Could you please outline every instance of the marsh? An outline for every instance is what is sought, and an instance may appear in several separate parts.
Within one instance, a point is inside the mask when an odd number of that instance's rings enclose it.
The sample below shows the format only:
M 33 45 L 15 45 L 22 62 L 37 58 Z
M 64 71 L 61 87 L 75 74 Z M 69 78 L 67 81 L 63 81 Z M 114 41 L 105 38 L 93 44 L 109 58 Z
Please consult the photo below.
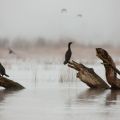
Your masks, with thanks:
M 32 119 L 39 120 L 47 120 L 51 119 L 60 120 L 74 120 L 83 119 L 87 120 L 91 119 L 102 120 L 100 119 L 119 120 L 120 98 L 120 91 L 102 90 L 93 90 L 89 89 L 86 85 L 76 78 L 76 72 L 66 66 L 64 66 L 61 60 L 52 59 L 48 61 L 45 61 L 48 56 L 44 57 L 45 60 L 39 58 L 28 58 L 30 59 L 22 58 L 9 58 L 9 61 L 6 60 L 6 58 L 1 58 L 2 62 L 6 67 L 7 72 L 10 76 L 10 78 L 21 84 L 25 86 L 26 89 L 18 91 L 8 91 L 1 88 L 0 93 L 0 119 L 3 120 L 11 120 L 9 119 L 16 120 L 27 120 L 25 119 L 34 120 Z M 104 69 L 98 60 L 94 59 L 94 63 L 90 62 L 85 62 L 85 60 L 81 61 L 89 67 L 93 67 L 96 72 L 105 80 Z M 119 69 L 119 63 L 118 66 Z

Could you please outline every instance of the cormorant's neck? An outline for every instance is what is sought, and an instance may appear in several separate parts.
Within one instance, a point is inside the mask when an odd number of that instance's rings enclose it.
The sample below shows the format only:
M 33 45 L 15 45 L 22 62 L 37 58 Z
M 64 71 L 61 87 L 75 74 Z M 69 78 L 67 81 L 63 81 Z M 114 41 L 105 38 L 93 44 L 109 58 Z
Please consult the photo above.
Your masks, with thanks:
M 70 49 L 71 44 L 68 44 L 68 49 Z

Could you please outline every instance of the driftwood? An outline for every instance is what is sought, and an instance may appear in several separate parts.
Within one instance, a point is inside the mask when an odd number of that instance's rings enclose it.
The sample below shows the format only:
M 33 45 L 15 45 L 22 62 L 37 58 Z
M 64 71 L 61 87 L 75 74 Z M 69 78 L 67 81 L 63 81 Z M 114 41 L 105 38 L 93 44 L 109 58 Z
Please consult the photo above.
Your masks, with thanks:
M 24 87 L 18 83 L 8 79 L 4 77 L 0 76 L 0 86 L 5 88 L 6 89 L 17 90 L 24 89 Z
M 117 69 L 115 64 L 112 58 L 108 53 L 107 51 L 101 48 L 96 48 L 96 56 L 102 60 L 103 62 L 103 64 L 105 68 L 107 82 L 110 84 L 112 90 L 113 89 L 120 89 L 120 79 L 117 78 L 117 73 L 120 74 L 120 71 Z
M 110 88 L 108 84 L 107 86 L 107 83 L 99 76 L 94 72 L 93 68 L 89 68 L 84 65 L 80 63 L 80 64 L 74 61 L 70 62 L 69 62 L 68 66 L 78 71 L 77 76 L 81 81 L 87 84 L 87 86 L 89 86 L 91 88 L 100 88 L 109 89 Z
M 108 88 L 115 89 L 120 89 L 120 79 L 117 78 L 117 72 L 120 76 L 120 71 L 117 69 L 115 64 L 112 58 L 108 53 L 107 51 L 101 48 L 96 48 L 96 56 L 102 60 L 103 61 L 102 65 L 103 64 L 105 68 L 106 77 L 106 81 L 107 79 L 108 84 L 99 76 L 94 72 L 93 68 L 89 68 L 84 65 L 80 63 L 80 64 L 74 61 L 70 62 L 69 63 L 68 65 L 69 67 L 74 69 L 78 71 L 77 76 L 81 81 L 87 84 L 87 86 L 89 86 L 91 88 L 99 88 L 110 89 Z M 109 86 L 110 84 L 110 88 Z

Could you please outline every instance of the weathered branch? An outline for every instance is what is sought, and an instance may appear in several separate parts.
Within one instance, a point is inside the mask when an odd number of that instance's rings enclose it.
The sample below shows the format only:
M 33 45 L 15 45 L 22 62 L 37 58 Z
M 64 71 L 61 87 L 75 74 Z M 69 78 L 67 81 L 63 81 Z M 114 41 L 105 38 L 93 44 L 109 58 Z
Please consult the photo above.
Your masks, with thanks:
M 114 71 L 120 75 L 120 71 L 110 63 L 109 62 L 107 63 L 101 63 L 101 64 L 110 66 Z
M 117 69 L 115 64 L 112 58 L 108 53 L 107 51 L 101 48 L 96 48 L 96 57 L 97 55 L 99 59 L 100 58 L 103 62 L 103 64 L 105 68 L 107 82 L 111 85 L 111 89 L 120 89 L 120 81 L 117 77 L 117 73 L 120 74 L 120 71 Z
M 89 68 L 80 63 L 80 64 L 74 61 L 70 62 L 69 62 L 68 66 L 71 68 L 72 68 L 78 71 L 77 76 L 81 81 L 85 83 L 91 88 L 110 88 L 106 82 L 100 77 L 96 74 L 92 68 Z M 111 89 L 120 89 L 120 81 L 117 77 L 117 72 L 120 76 L 120 71 L 117 69 L 115 64 L 112 58 L 108 53 L 107 51 L 101 48 L 96 48 L 96 56 L 97 56 L 103 61 L 102 65 L 103 64 L 105 68 L 106 76 L 107 81 L 111 87 Z
M 74 69 L 78 71 L 77 76 L 80 80 L 86 84 L 91 88 L 101 88 L 108 89 L 109 87 L 105 81 L 96 74 L 92 68 L 89 68 L 80 63 L 80 64 L 74 61 L 70 62 L 68 65 L 69 67 Z
M 18 83 L 8 79 L 4 77 L 0 76 L 0 86 L 5 88 L 6 89 L 10 89 L 15 90 L 24 89 L 24 87 Z

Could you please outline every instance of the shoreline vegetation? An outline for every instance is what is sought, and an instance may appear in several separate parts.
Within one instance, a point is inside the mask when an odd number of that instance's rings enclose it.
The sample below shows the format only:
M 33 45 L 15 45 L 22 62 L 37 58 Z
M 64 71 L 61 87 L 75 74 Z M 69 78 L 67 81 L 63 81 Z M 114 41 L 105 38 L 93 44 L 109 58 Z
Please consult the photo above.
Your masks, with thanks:
M 15 57 L 22 58 L 41 58 L 45 56 L 47 56 L 50 58 L 55 58 L 53 57 L 60 59 L 61 61 L 64 59 L 64 55 L 67 47 L 67 43 L 70 41 L 74 41 L 72 47 L 72 53 L 73 51 L 72 59 L 76 60 L 80 60 L 84 59 L 86 61 L 91 61 L 91 64 L 93 59 L 93 61 L 96 59 L 95 54 L 94 48 L 101 47 L 107 49 L 112 55 L 115 60 L 116 64 L 119 64 L 119 61 L 115 59 L 119 57 L 119 44 L 110 44 L 113 42 L 105 42 L 107 43 L 101 42 L 95 42 L 97 43 L 89 42 L 89 43 L 85 41 L 72 39 L 73 38 L 62 38 L 54 40 L 50 39 L 47 39 L 40 37 L 34 39 L 30 39 L 22 37 L 16 37 L 15 39 L 11 39 L 13 40 L 3 37 L 5 38 L 0 37 L 0 52 L 1 58 L 5 58 L 9 55 L 8 54 L 9 49 L 12 49 L 16 54 L 16 55 L 14 54 Z
M 27 49 L 25 48 L 29 49 L 33 48 L 46 47 L 52 47 L 56 48 L 61 47 L 66 47 L 66 44 L 71 41 L 73 42 L 74 40 L 74 46 L 78 47 L 76 46 L 78 46 L 82 48 L 82 47 L 85 48 L 90 47 L 88 48 L 92 48 L 96 47 L 94 48 L 101 46 L 104 48 L 119 48 L 120 46 L 120 45 L 116 43 L 116 44 L 112 42 L 114 41 L 106 41 L 108 42 L 100 41 L 95 42 L 91 41 L 93 42 L 88 42 L 84 40 L 80 39 L 76 39 L 70 38 L 65 37 L 57 39 L 48 39 L 40 37 L 36 38 L 31 38 L 17 37 L 13 39 L 10 39 L 6 37 L 0 37 L 0 48 L 13 47 L 11 48 L 22 49 Z

